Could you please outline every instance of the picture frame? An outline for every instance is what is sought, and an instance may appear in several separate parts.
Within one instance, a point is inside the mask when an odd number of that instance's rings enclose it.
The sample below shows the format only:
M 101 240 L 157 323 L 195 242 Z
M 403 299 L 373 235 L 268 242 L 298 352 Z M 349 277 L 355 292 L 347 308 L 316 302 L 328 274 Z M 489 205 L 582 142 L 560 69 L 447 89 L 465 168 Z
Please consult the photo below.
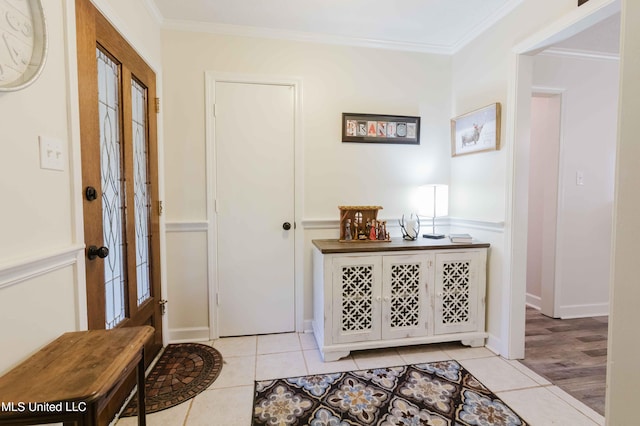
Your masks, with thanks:
M 384 115 L 357 113 L 342 113 L 342 142 L 370 143 L 391 144 L 401 144 L 420 145 L 420 117 L 411 116 Z
M 494 103 L 451 119 L 451 137 L 452 157 L 468 154 L 496 150 L 500 149 L 501 107 L 501 103 Z

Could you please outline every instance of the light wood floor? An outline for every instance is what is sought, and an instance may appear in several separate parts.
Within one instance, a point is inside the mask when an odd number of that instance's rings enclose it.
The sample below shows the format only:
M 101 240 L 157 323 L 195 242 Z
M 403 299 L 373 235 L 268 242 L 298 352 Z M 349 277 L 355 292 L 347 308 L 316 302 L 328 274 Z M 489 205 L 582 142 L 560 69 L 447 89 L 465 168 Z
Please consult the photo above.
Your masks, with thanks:
M 536 310 L 528 307 L 526 313 L 525 359 L 520 361 L 528 367 L 604 416 L 607 348 L 608 317 L 598 317 L 562 320 L 546 317 Z

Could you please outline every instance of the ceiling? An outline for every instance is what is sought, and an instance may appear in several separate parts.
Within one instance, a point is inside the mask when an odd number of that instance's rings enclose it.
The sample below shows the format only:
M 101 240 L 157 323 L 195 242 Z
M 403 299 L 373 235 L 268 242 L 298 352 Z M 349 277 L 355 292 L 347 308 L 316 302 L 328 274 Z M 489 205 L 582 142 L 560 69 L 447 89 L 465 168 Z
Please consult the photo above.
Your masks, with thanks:
M 225 34 L 324 42 L 448 54 L 453 54 L 518 6 L 524 0 L 279 0 L 146 0 L 155 5 L 165 27 L 169 28 L 194 30 Z M 617 54 L 619 50 L 620 15 L 616 14 L 579 34 L 554 46 L 556 50 L 593 52 L 605 54 Z
M 524 0 L 299 0 L 153 0 L 162 16 L 164 25 L 170 27 L 190 27 L 214 32 L 321 41 L 360 45 L 375 45 L 403 50 L 424 51 L 438 53 L 453 53 L 463 46 L 519 5 Z

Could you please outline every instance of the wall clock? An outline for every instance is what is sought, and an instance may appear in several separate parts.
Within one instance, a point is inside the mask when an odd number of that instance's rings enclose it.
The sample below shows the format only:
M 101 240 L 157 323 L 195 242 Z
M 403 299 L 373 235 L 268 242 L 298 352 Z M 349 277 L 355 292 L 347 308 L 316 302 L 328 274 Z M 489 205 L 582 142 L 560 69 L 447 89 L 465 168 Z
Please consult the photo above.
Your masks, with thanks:
M 0 91 L 15 91 L 27 87 L 37 79 L 41 72 L 45 62 L 47 50 L 46 22 L 41 0 L 0 0 Z

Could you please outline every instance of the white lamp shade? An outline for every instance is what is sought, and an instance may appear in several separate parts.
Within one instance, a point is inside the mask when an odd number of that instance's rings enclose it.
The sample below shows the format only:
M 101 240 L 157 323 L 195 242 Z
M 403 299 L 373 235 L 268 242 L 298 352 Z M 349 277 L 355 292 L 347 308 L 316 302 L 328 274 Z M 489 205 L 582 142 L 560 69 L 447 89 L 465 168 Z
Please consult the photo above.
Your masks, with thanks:
M 419 188 L 419 214 L 428 217 L 440 217 L 448 215 L 448 185 L 424 185 Z

